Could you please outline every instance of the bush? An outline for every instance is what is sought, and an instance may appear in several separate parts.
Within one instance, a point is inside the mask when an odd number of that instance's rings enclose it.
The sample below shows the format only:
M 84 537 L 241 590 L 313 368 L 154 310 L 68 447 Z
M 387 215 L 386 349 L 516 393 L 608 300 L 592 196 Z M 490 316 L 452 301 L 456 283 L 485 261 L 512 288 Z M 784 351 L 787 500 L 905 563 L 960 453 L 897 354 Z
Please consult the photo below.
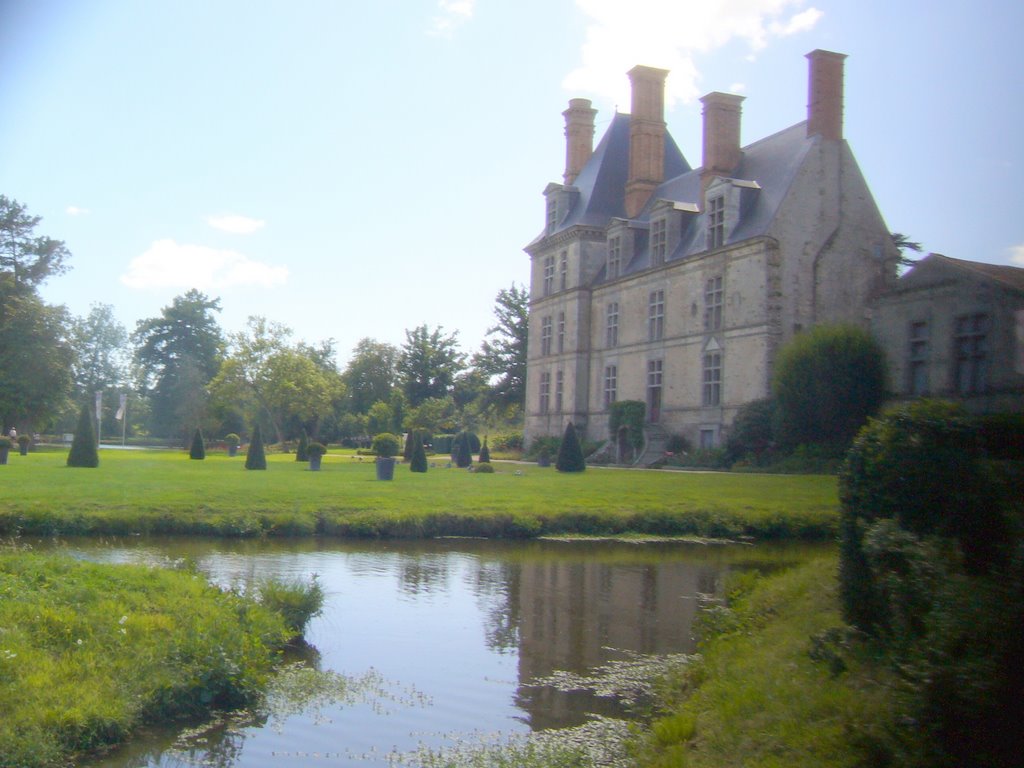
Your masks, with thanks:
M 305 430 L 303 428 L 296 450 L 296 461 L 301 462 L 308 462 L 310 457 L 309 450 L 310 443 L 308 436 Z
M 267 470 L 267 465 L 262 435 L 261 426 L 257 423 L 253 431 L 253 435 L 248 448 L 246 457 L 245 466 L 246 470 Z
M 93 468 L 98 467 L 99 460 L 92 414 L 89 405 L 85 404 L 81 409 L 74 436 L 67 460 L 67 467 L 82 467 Z
M 371 448 L 374 454 L 379 457 L 388 458 L 396 456 L 399 450 L 399 439 L 392 433 L 384 432 L 376 435 L 373 439 Z
M 14 444 L 10 438 L 6 436 L 0 436 L 0 448 L 7 449 L 11 449 Z
M 205 450 L 205 442 L 200 428 L 196 428 L 192 440 L 190 450 L 190 459 L 195 460 L 204 460 L 206 455 Z
M 297 636 L 301 636 L 310 620 L 321 614 L 325 598 L 323 590 L 315 573 L 311 582 L 307 583 L 297 578 L 289 580 L 277 579 L 268 579 L 259 586 L 259 602 L 265 607 L 282 616 L 289 629 Z
M 775 403 L 770 399 L 766 398 L 752 401 L 741 406 L 730 429 L 726 443 L 727 458 L 731 462 L 746 460 L 758 465 L 764 464 L 770 457 L 774 444 L 773 425 L 775 418 Z
M 525 458 L 537 460 L 544 454 L 549 458 L 553 455 L 556 455 L 561 441 L 560 437 L 552 436 L 538 436 L 533 439 Z
M 612 403 L 610 407 L 609 422 L 609 439 L 617 442 L 619 430 L 623 428 L 627 429 L 627 439 L 636 454 L 644 447 L 644 423 L 646 411 L 646 403 L 636 400 L 624 400 Z
M 413 448 L 410 459 L 410 468 L 411 472 L 424 473 L 428 470 L 428 463 L 421 433 L 414 432 L 415 435 Z
M 583 472 L 586 468 L 579 439 L 574 426 L 570 421 L 567 425 L 560 444 L 556 460 L 556 469 L 560 472 Z
M 482 473 L 486 474 L 495 473 L 495 469 L 493 465 L 489 463 L 478 463 L 475 468 L 475 473 Z
M 308 461 L 314 457 L 322 457 L 327 451 L 327 447 L 323 444 L 317 441 L 313 441 L 307 443 L 305 451 L 307 456 L 306 461 Z
M 456 465 L 460 468 L 465 468 L 470 466 L 472 462 L 472 443 L 470 433 L 464 431 L 457 434 L 453 444 L 453 454 Z
M 228 433 L 224 438 L 225 444 L 230 447 L 238 447 L 241 442 L 240 436 L 236 433 Z
M 847 447 L 869 416 L 877 412 L 885 399 L 886 367 L 884 352 L 868 332 L 856 326 L 828 325 L 816 327 L 798 336 L 781 350 L 776 364 L 773 391 L 776 406 L 775 437 L 786 447 L 808 444 L 831 443 Z
M 503 432 L 493 435 L 490 441 L 491 445 L 495 450 L 505 452 L 522 451 L 524 442 L 522 430 L 513 432 Z
M 487 445 L 487 438 L 485 437 L 479 453 L 479 463 L 489 463 L 491 459 L 490 458 L 490 452 Z

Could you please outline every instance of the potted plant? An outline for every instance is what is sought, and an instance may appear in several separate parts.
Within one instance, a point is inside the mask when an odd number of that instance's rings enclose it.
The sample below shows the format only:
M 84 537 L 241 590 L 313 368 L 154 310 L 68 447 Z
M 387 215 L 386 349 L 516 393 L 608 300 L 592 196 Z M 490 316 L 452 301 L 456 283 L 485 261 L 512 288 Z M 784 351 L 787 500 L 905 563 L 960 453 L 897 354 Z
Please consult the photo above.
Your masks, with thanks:
M 20 451 L 20 455 L 24 456 L 27 455 L 28 449 L 31 442 L 31 437 L 26 434 L 20 434 L 17 439 Z
M 0 465 L 7 465 L 9 452 L 14 442 L 8 437 L 4 436 L 0 436 Z
M 378 480 L 392 480 L 396 461 L 395 457 L 399 449 L 399 439 L 391 433 L 380 433 L 373 438 L 372 449 L 376 457 L 376 471 Z
M 237 455 L 238 449 L 241 442 L 239 435 L 235 433 L 229 433 L 224 437 L 224 441 L 227 446 L 229 456 L 233 457 Z
M 311 441 L 305 447 L 308 458 L 310 471 L 320 471 L 322 458 L 327 450 L 325 445 L 315 441 Z

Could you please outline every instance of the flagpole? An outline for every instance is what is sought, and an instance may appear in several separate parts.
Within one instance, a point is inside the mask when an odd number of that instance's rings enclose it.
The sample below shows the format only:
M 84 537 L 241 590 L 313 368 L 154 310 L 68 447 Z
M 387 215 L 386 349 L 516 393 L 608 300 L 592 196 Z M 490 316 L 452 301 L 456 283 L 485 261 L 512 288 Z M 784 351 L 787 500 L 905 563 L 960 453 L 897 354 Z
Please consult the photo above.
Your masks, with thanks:
M 125 445 L 125 440 L 127 417 L 126 409 L 127 403 L 127 394 L 123 394 L 122 417 L 122 447 L 126 446 Z

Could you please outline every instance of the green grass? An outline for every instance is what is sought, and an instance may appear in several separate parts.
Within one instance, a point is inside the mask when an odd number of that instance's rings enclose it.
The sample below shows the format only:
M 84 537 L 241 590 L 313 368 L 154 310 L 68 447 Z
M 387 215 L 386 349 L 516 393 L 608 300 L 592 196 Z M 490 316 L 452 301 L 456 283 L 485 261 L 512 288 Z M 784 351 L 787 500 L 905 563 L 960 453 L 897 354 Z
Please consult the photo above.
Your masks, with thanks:
M 269 455 L 267 471 L 245 471 L 243 457 L 211 452 L 204 461 L 192 461 L 184 451 L 103 451 L 97 469 L 67 468 L 63 451 L 14 456 L 0 471 L 5 503 L 0 508 L 0 535 L 167 533 L 232 536 L 324 534 L 328 535 L 418 537 L 453 535 L 520 537 L 565 533 L 600 534 L 634 533 L 763 538 L 827 538 L 835 535 L 839 511 L 835 477 L 617 470 L 592 468 L 583 473 L 566 474 L 529 464 L 496 463 L 496 474 L 484 475 L 446 467 L 441 459 L 425 474 L 410 473 L 407 465 L 397 465 L 393 482 L 376 481 L 372 459 L 327 453 L 321 472 L 311 472 L 291 455 Z
M 141 724 L 245 705 L 259 695 L 280 649 L 293 633 L 280 615 L 245 598 L 215 589 L 199 574 L 137 566 L 92 564 L 61 556 L 46 556 L 24 551 L 0 550 L 0 721 L 0 767 L 64 766 L 73 755 L 125 740 Z
M 840 652 L 847 669 L 834 675 L 825 653 L 812 658 L 813 639 L 831 630 L 840 638 L 844 631 L 838 612 L 835 556 L 821 558 L 754 583 L 752 591 L 718 613 L 712 635 L 702 644 L 701 655 L 679 678 L 667 684 L 664 694 L 670 713 L 654 721 L 638 762 L 639 768 L 721 768 L 728 765 L 749 768 L 835 768 L 877 764 L 883 732 L 892 718 L 893 682 L 889 672 L 862 648 Z

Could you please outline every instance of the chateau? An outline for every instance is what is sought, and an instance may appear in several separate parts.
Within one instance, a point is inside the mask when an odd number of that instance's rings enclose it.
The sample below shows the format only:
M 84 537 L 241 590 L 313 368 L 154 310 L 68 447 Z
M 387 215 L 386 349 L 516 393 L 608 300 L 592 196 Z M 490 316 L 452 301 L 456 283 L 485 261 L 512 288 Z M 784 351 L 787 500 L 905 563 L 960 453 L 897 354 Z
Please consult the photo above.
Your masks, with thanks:
M 593 146 L 596 112 L 587 99 L 572 99 L 565 113 L 566 161 L 563 181 L 546 186 L 544 230 L 525 248 L 532 262 L 525 436 L 560 435 L 570 420 L 597 441 L 608 437 L 609 407 L 617 400 L 645 401 L 649 442 L 680 434 L 696 447 L 720 446 L 739 407 L 768 395 L 777 350 L 801 330 L 820 323 L 847 322 L 870 328 L 870 302 L 894 287 L 899 254 L 843 134 L 843 55 L 818 49 L 809 54 L 808 119 L 750 144 L 740 145 L 742 96 L 715 92 L 703 97 L 703 154 L 700 167 L 693 168 L 676 145 L 663 120 L 666 71 L 638 65 L 628 73 L 632 87 L 631 114 L 615 114 L 597 147 Z

